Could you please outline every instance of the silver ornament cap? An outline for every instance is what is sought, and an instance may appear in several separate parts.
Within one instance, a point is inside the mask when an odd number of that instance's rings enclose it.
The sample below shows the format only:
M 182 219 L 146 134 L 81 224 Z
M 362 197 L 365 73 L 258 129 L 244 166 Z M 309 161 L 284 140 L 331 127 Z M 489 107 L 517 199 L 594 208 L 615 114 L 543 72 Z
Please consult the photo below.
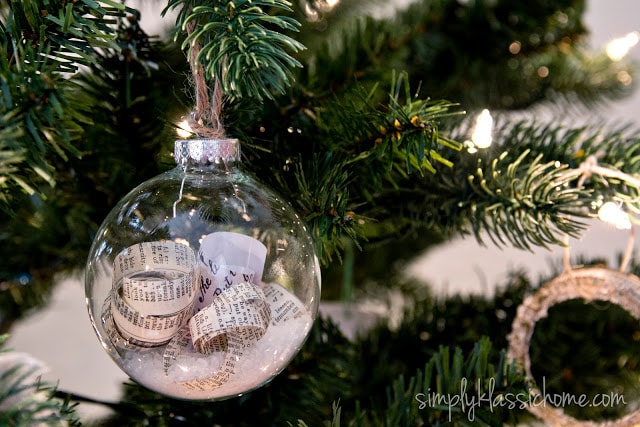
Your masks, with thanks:
M 174 148 L 175 160 L 177 165 L 206 165 L 232 162 L 240 160 L 240 142 L 236 139 L 189 139 L 185 140 L 176 140 Z

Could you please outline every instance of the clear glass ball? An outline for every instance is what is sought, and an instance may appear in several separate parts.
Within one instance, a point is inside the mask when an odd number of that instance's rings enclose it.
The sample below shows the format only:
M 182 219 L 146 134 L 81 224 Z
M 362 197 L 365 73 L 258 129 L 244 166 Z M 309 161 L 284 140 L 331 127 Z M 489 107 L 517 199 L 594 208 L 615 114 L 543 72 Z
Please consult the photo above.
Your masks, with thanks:
M 241 395 L 268 382 L 286 367 L 302 346 L 317 315 L 320 296 L 320 270 L 312 239 L 303 222 L 287 202 L 240 168 L 240 145 L 236 139 L 193 139 L 176 141 L 175 152 L 177 167 L 143 183 L 127 194 L 110 212 L 99 229 L 88 256 L 85 277 L 85 292 L 90 319 L 100 341 L 115 363 L 135 381 L 152 390 L 171 397 L 194 400 L 219 400 Z

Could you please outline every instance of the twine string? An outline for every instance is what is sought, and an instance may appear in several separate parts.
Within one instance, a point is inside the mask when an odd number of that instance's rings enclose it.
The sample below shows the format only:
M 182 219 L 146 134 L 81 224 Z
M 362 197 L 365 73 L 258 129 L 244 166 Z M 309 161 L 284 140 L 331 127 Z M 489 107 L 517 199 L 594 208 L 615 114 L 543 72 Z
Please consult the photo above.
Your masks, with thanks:
M 214 138 L 224 138 L 225 132 L 221 117 L 222 111 L 222 88 L 218 78 L 214 79 L 214 88 L 210 99 L 210 89 L 206 81 L 204 68 L 198 59 L 201 47 L 196 38 L 192 42 L 189 57 L 189 63 L 194 82 L 196 103 L 195 111 L 187 118 L 188 125 L 193 133 L 201 137 Z M 192 34 L 196 26 L 195 19 L 187 23 L 186 28 L 188 35 Z
M 601 178 L 605 186 L 609 185 L 606 178 L 611 178 L 616 179 L 640 189 L 640 179 L 613 168 L 599 166 L 596 155 L 590 155 L 575 169 L 568 172 L 578 177 L 577 186 L 579 189 L 583 186 L 585 181 L 595 174 Z M 634 250 L 635 236 L 634 226 L 632 225 L 629 231 L 629 236 L 626 247 L 620 262 L 619 271 L 623 272 L 627 270 Z M 571 272 L 572 270 L 570 259 L 570 255 L 569 236 L 565 234 L 563 245 L 563 264 L 565 272 Z
M 598 175 L 602 179 L 605 186 L 609 186 L 605 178 L 610 178 L 618 180 L 636 188 L 640 188 L 640 180 L 634 176 L 625 173 L 617 169 L 598 165 L 597 157 L 594 155 L 590 155 L 575 169 L 568 172 L 573 175 L 576 174 L 579 178 L 577 183 L 577 187 L 581 187 L 587 179 L 594 175 Z

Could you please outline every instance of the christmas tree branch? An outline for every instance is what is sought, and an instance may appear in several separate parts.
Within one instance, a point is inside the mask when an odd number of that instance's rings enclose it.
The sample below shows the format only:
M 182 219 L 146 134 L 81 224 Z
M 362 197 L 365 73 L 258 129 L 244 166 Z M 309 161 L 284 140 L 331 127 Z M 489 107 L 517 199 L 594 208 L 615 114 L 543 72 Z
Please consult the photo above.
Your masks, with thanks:
M 96 48 L 112 47 L 115 40 L 115 32 L 112 26 L 116 23 L 118 18 L 123 17 L 126 10 L 131 11 L 118 1 L 110 0 L 91 1 L 85 0 L 67 3 L 58 1 L 54 2 L 39 0 L 28 0 L 20 2 L 12 2 L 11 12 L 3 21 L 3 37 L 9 60 L 14 66 L 20 67 L 21 53 L 36 54 L 32 60 L 49 64 L 48 69 L 64 72 L 75 72 L 79 65 L 88 65 L 95 61 L 94 53 Z
M 58 425 L 79 426 L 80 422 L 74 410 L 76 404 L 72 404 L 68 398 L 57 399 L 55 388 L 40 379 L 45 367 L 41 362 L 26 354 L 2 348 L 0 352 L 0 424 L 16 426 L 46 425 L 51 426 Z M 0 340 L 0 346 L 3 346 L 9 335 L 1 335 Z
M 507 242 L 526 249 L 531 245 L 561 244 L 563 234 L 577 236 L 586 227 L 585 218 L 597 216 L 597 209 L 605 200 L 622 200 L 630 211 L 638 212 L 639 174 L 637 156 L 639 135 L 635 131 L 606 131 L 584 127 L 569 129 L 562 126 L 527 124 L 520 122 L 499 131 L 500 149 L 505 151 L 492 161 L 489 153 L 477 156 L 477 169 L 468 163 L 468 185 L 464 189 L 466 201 L 461 200 L 455 208 L 464 216 L 470 214 L 474 219 L 471 226 L 478 237 L 481 230 L 488 231 L 494 242 L 501 245 Z M 620 171 L 620 155 L 629 160 Z M 454 186 L 461 185 L 463 177 L 458 174 Z M 597 158 L 599 164 L 588 167 Z
M 436 171 L 435 164 L 452 168 L 452 163 L 442 151 L 456 152 L 463 148 L 461 144 L 447 137 L 439 131 L 439 123 L 446 118 L 460 114 L 455 105 L 444 101 L 431 101 L 411 92 L 406 74 L 400 72 L 393 80 L 387 101 L 382 105 L 373 101 L 380 95 L 375 88 L 367 93 L 361 86 L 355 89 L 356 93 L 343 102 L 332 97 L 312 99 L 304 106 L 305 124 L 311 127 L 301 131 L 306 137 L 305 144 L 297 155 L 286 160 L 285 172 L 276 166 L 283 163 L 278 160 L 263 162 L 271 168 L 271 174 L 262 173 L 263 177 L 273 176 L 282 192 L 296 194 L 295 203 L 311 226 L 321 256 L 325 262 L 342 247 L 341 236 L 346 235 L 357 243 L 364 235 L 360 225 L 376 218 L 363 216 L 357 212 L 377 203 L 373 198 L 386 186 L 397 188 L 397 182 L 417 175 L 430 174 Z M 294 143 L 287 140 L 297 138 L 295 126 L 284 131 L 290 135 L 282 144 Z M 281 152 L 275 144 L 269 152 L 276 156 Z M 287 119 L 280 119 L 272 123 L 287 123 Z M 280 134 L 274 143 L 280 144 Z
M 5 315 L 0 323 L 0 331 L 6 331 L 13 320 L 48 301 L 52 287 L 60 280 L 59 272 L 68 273 L 82 266 L 95 231 L 107 213 L 122 195 L 143 180 L 159 173 L 173 159 L 163 156 L 172 147 L 175 130 L 163 125 L 184 113 L 183 102 L 169 89 L 183 78 L 176 70 L 185 69 L 184 57 L 178 48 L 170 49 L 141 31 L 137 15 L 131 15 L 125 20 L 121 20 L 117 29 L 117 44 L 108 49 L 99 49 L 90 70 L 63 82 L 65 99 L 74 101 L 64 104 L 65 122 L 54 116 L 55 129 L 41 128 L 52 138 L 57 138 L 55 132 L 70 125 L 80 128 L 72 133 L 74 145 L 83 157 L 69 156 L 65 159 L 52 153 L 29 153 L 14 140 L 3 141 L 9 148 L 1 152 L 16 159 L 14 152 L 21 148 L 23 155 L 39 155 L 51 165 L 55 187 L 28 182 L 35 192 L 31 196 L 7 183 L 6 201 L 13 214 L 3 218 L 2 257 L 5 261 L 0 269 L 0 304 Z M 23 163 L 11 165 L 19 178 L 28 174 Z M 19 114 L 16 118 L 16 130 L 24 126 Z M 16 83 L 15 90 L 27 90 L 23 83 Z M 42 75 L 36 74 L 29 82 L 37 82 Z M 78 109 L 88 116 L 77 117 Z M 21 251 L 12 249 L 18 243 Z
M 304 212 L 316 212 L 310 219 L 317 227 L 316 235 L 325 245 L 344 234 L 359 241 L 375 242 L 425 227 L 444 231 L 473 232 L 480 241 L 484 231 L 496 246 L 510 244 L 525 249 L 537 246 L 561 245 L 565 234 L 576 237 L 586 229 L 586 219 L 597 215 L 596 207 L 607 199 L 620 199 L 633 212 L 638 211 L 638 136 L 632 132 L 627 136 L 615 131 L 610 134 L 598 129 L 581 128 L 567 129 L 563 126 L 528 124 L 520 122 L 498 130 L 497 146 L 477 154 L 441 149 L 443 159 L 434 174 L 420 175 L 410 168 L 415 162 L 402 162 L 402 156 L 389 156 L 381 137 L 379 143 L 382 155 L 378 157 L 366 151 L 348 161 L 339 156 L 328 155 L 309 163 L 317 168 L 312 174 L 299 167 L 300 186 L 310 197 L 297 199 Z M 590 155 L 597 155 L 604 170 L 593 169 L 591 178 L 579 186 L 578 179 L 583 173 L 581 166 Z M 624 173 L 607 164 L 619 165 L 621 155 L 628 160 Z M 346 143 L 342 147 L 346 152 L 357 150 Z M 395 131 L 388 143 L 398 142 Z M 363 135 L 368 128 L 363 125 Z M 313 188 L 322 190 L 315 194 Z M 354 129 L 359 124 L 354 120 Z
M 193 0 L 170 0 L 165 12 L 178 8 L 177 25 L 185 32 L 189 26 L 193 28 L 182 43 L 183 48 L 191 52 L 196 45 L 198 50 L 194 60 L 201 63 L 206 80 L 219 82 L 225 95 L 238 98 L 249 97 L 259 100 L 273 97 L 275 93 L 282 94 L 293 79 L 292 68 L 302 65 L 286 51 L 297 52 L 305 48 L 301 43 L 283 33 L 285 31 L 297 31 L 299 23 L 291 17 L 267 13 L 272 9 L 279 13 L 292 11 L 289 1 L 284 0 L 240 1 L 227 0 L 212 2 Z M 180 38 L 179 32 L 176 38 Z
M 337 91 L 349 85 L 355 74 L 361 84 L 386 81 L 391 70 L 396 66 L 409 73 L 412 85 L 422 82 L 433 99 L 454 99 L 465 108 L 520 109 L 548 100 L 564 99 L 562 106 L 576 108 L 586 105 L 591 107 L 632 93 L 636 65 L 627 60 L 615 62 L 603 52 L 591 53 L 584 42 L 587 32 L 581 19 L 586 2 L 569 0 L 549 5 L 531 6 L 508 1 L 461 3 L 454 0 L 423 0 L 411 3 L 407 8 L 395 11 L 393 18 L 362 17 L 362 8 L 353 8 L 353 2 L 322 13 L 317 32 L 309 31 L 301 39 L 309 48 L 303 61 L 309 70 L 302 77 L 313 89 L 330 87 Z M 469 37 L 471 27 L 475 37 Z M 332 25 L 337 20 L 341 25 Z
M 480 231 L 487 231 L 493 242 L 500 246 L 508 242 L 519 248 L 528 249 L 531 245 L 542 246 L 559 243 L 564 233 L 575 237 L 586 228 L 577 219 L 588 216 L 584 209 L 591 192 L 568 186 L 569 182 L 564 168 L 555 161 L 541 163 L 541 156 L 531 159 L 527 150 L 512 162 L 503 162 L 506 154 L 484 165 L 480 162 L 476 171 L 468 176 L 468 186 L 475 196 L 459 203 L 459 209 L 467 211 L 472 218 L 472 227 L 477 239 L 482 242 Z
M 57 2 L 31 0 L 23 2 L 11 2 L 11 8 L 2 19 L 0 27 L 0 43 L 3 52 L 0 59 L 0 142 L 0 208 L 7 212 L 13 212 L 12 201 L 15 194 L 21 191 L 31 194 L 41 193 L 41 184 L 55 185 L 53 156 L 66 160 L 68 155 L 79 157 L 81 151 L 73 144 L 82 131 L 82 125 L 90 122 L 86 114 L 86 104 L 68 102 L 68 95 L 73 83 L 65 73 L 75 72 L 80 65 L 88 65 L 95 62 L 96 49 L 115 45 L 115 31 L 110 25 L 124 13 L 125 7 L 121 4 L 110 0 L 99 2 L 85 0 L 62 5 Z
M 407 380 L 402 376 L 395 380 L 387 391 L 386 407 L 372 409 L 370 413 L 362 413 L 357 408 L 354 418 L 364 425 L 381 426 L 413 426 L 418 419 L 429 425 L 501 425 L 504 421 L 517 419 L 517 410 L 525 409 L 516 398 L 526 402 L 529 392 L 529 385 L 524 373 L 515 363 L 507 361 L 504 350 L 500 353 L 496 364 L 492 363 L 492 342 L 486 337 L 481 337 L 465 358 L 461 349 L 441 346 L 421 370 Z

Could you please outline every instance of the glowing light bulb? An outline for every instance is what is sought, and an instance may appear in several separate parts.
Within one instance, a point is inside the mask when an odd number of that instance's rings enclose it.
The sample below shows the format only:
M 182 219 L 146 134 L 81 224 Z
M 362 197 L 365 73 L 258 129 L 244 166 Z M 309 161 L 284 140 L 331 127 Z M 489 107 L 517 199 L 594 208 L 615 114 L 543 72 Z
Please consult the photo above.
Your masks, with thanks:
M 178 123 L 176 128 L 176 132 L 180 138 L 189 138 L 193 133 L 186 119 Z
M 614 226 L 620 230 L 626 230 L 631 229 L 631 222 L 628 214 L 622 210 L 620 206 L 616 203 L 612 202 L 607 202 L 601 206 L 598 212 L 599 219 L 605 222 Z
M 628 53 L 630 49 L 634 47 L 640 40 L 640 32 L 635 31 L 626 35 L 626 36 L 614 39 L 607 44 L 606 48 L 606 52 L 610 59 L 614 61 L 618 61 L 625 57 Z
M 492 142 L 493 119 L 488 109 L 484 109 L 476 119 L 475 127 L 471 137 L 471 141 L 475 147 L 480 148 L 486 148 L 490 146 Z

